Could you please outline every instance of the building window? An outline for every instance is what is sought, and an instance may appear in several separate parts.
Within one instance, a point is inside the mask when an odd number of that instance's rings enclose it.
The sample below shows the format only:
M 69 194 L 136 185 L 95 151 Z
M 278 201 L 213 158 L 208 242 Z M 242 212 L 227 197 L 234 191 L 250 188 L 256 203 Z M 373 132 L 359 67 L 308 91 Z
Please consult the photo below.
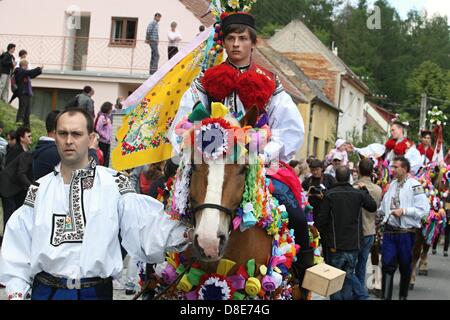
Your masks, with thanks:
M 326 141 L 324 143 L 324 152 L 326 156 L 330 150 L 330 142 Z
M 112 17 L 112 23 L 110 43 L 111 45 L 124 46 L 135 46 L 137 37 L 137 32 L 138 18 L 128 18 Z
M 314 136 L 313 147 L 313 156 L 317 158 L 318 154 L 318 150 L 319 138 L 315 137 Z

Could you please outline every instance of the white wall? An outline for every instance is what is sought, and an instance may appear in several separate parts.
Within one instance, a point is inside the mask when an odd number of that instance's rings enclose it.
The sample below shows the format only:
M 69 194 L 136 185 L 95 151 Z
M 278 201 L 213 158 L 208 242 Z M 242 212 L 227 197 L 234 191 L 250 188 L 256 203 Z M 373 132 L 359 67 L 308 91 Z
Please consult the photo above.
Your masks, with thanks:
M 358 134 L 362 134 L 363 127 L 366 121 L 365 122 L 364 110 L 365 98 L 363 94 L 355 87 L 350 83 L 344 79 L 341 83 L 341 88 L 340 107 L 343 112 L 339 115 L 338 133 L 338 137 L 341 138 L 346 139 L 348 134 L 352 134 L 351 133 L 355 127 Z
M 130 0 L 125 3 L 118 0 L 24 0 L 20 1 L 2 0 L 0 4 L 0 48 L 5 49 L 8 43 L 12 42 L 17 44 L 16 56 L 19 49 L 27 49 L 30 61 L 35 64 L 44 64 L 47 70 L 72 70 L 75 42 L 73 38 L 63 38 L 76 36 L 75 30 L 70 28 L 72 19 L 68 18 L 68 13 L 78 9 L 82 16 L 89 15 L 90 19 L 88 52 L 86 60 L 88 71 L 125 73 L 132 74 L 148 74 L 150 55 L 150 47 L 144 42 L 148 25 L 153 19 L 154 13 L 158 12 L 162 14 L 159 30 L 160 38 L 160 66 L 167 61 L 167 33 L 170 28 L 170 22 L 176 21 L 184 43 L 190 42 L 197 35 L 200 22 L 179 0 Z M 137 42 L 135 46 L 122 48 L 109 46 L 109 40 L 111 35 L 112 17 L 138 18 L 137 35 Z M 27 19 L 18 19 L 18 12 Z M 81 56 L 76 60 L 82 60 Z
M 172 21 L 176 21 L 185 41 L 191 41 L 198 32 L 199 20 L 177 0 L 129 0 L 125 2 L 117 0 L 23 0 L 19 1 L 9 0 L 1 0 L 0 5 L 0 16 L 1 26 L 0 33 L 7 34 L 62 36 L 66 35 L 66 10 L 77 6 L 82 13 L 90 13 L 91 18 L 90 37 L 109 38 L 111 30 L 111 16 L 138 18 L 138 40 L 144 40 L 148 23 L 153 20 L 154 13 L 159 12 L 163 15 L 160 24 L 160 34 L 161 40 L 166 40 L 166 35 Z M 19 12 L 22 17 L 26 17 L 25 21 L 17 18 Z

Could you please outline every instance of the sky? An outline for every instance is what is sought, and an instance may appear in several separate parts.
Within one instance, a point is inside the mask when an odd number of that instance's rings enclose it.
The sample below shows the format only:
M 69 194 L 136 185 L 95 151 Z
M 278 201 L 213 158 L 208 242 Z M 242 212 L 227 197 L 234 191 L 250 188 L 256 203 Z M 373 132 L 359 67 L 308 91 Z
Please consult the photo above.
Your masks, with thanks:
M 426 9 L 430 17 L 435 13 L 439 13 L 443 15 L 447 15 L 449 22 L 450 22 L 450 0 L 388 0 L 392 6 L 396 8 L 400 15 L 403 19 L 407 17 L 408 11 L 412 9 L 417 9 L 419 10 Z M 368 1 L 373 4 L 374 0 Z M 354 0 L 355 3 L 358 0 Z

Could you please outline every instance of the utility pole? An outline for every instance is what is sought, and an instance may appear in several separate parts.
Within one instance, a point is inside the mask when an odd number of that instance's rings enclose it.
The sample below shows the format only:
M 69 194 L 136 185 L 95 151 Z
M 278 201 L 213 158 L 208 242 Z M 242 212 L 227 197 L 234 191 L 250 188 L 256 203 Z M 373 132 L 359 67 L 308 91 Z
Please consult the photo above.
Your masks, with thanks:
M 421 96 L 421 100 L 420 119 L 420 130 L 425 130 L 426 128 L 426 122 L 427 104 L 427 94 L 423 93 Z

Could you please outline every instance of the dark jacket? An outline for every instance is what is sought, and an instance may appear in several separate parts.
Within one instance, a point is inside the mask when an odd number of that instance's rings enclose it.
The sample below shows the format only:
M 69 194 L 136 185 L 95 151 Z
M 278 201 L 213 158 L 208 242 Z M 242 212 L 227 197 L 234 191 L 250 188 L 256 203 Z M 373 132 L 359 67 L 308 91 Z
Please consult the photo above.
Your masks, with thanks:
M 27 151 L 22 153 L 6 166 L 5 169 L 1 171 L 0 176 L 0 195 L 3 197 L 11 197 L 21 192 L 26 191 L 29 187 L 33 180 L 31 166 L 32 168 L 32 155 L 31 151 Z
M 25 151 L 22 146 L 21 144 L 17 144 L 7 150 L 6 158 L 5 163 L 5 167 L 10 163 L 22 153 Z
M 33 152 L 33 156 L 32 167 L 33 177 L 35 181 L 53 171 L 54 167 L 60 162 L 60 157 L 58 153 L 55 141 L 48 140 L 44 140 L 40 139 L 37 144 L 35 149 Z
M 363 238 L 362 217 L 362 208 L 374 213 L 377 209 L 377 205 L 374 199 L 372 198 L 367 190 L 359 190 L 355 189 L 348 183 L 339 183 L 326 192 L 316 224 L 318 228 L 325 246 L 329 248 L 334 248 L 340 250 L 360 250 Z
M 334 177 L 328 174 L 323 174 L 322 178 L 315 178 L 311 176 L 304 180 L 302 184 L 302 187 L 304 191 L 308 192 L 311 187 L 318 187 L 322 184 L 325 188 L 325 191 L 329 189 L 335 185 L 336 181 Z M 319 214 L 322 201 L 318 194 L 308 196 L 308 201 L 313 208 L 313 212 L 316 217 Z
M 15 60 L 14 56 L 12 55 L 8 52 L 4 52 L 4 53 L 0 55 L 0 73 L 2 74 L 6 74 L 10 75 L 12 71 L 14 66 L 13 63 Z
M 31 79 L 35 78 L 36 77 L 42 73 L 42 69 L 39 67 L 29 70 L 23 69 L 21 68 L 17 68 L 14 73 L 15 78 L 17 87 L 17 92 L 16 90 L 15 95 L 19 97 L 24 96 L 32 96 L 32 92 Z
M 55 141 L 48 140 L 44 140 L 41 138 L 38 142 L 32 156 L 32 173 L 34 181 L 36 181 L 40 178 L 52 172 L 57 164 L 58 165 L 61 159 L 58 153 L 57 148 Z M 89 149 L 89 156 L 93 158 L 98 165 L 98 158 L 95 149 Z

